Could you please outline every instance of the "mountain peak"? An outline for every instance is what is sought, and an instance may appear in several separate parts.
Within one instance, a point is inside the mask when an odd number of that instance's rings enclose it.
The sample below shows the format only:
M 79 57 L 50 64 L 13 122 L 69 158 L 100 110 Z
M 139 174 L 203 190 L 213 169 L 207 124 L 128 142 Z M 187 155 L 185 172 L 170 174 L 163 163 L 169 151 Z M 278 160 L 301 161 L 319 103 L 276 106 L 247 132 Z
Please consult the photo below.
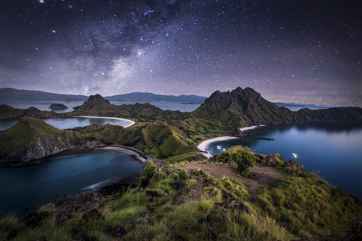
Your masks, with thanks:
M 94 95 L 92 95 L 80 106 L 76 108 L 76 110 L 85 111 L 97 111 L 99 110 L 112 108 L 113 106 L 110 102 L 100 95 L 98 94 Z
M 242 126 L 256 124 L 267 124 L 271 122 L 275 123 L 283 120 L 283 111 L 279 107 L 263 98 L 257 91 L 249 87 L 245 88 L 245 89 L 239 87 L 231 91 L 224 92 L 216 91 L 208 98 L 205 101 L 195 112 L 196 116 L 209 119 L 217 119 L 224 123 L 230 123 L 230 126 Z
M 244 90 L 240 87 L 238 87 L 236 88 L 230 92 L 234 93 L 242 93 L 243 91 Z
M 96 94 L 94 95 L 89 96 L 89 97 L 86 101 L 85 103 L 98 103 L 109 104 L 111 103 L 99 94 Z

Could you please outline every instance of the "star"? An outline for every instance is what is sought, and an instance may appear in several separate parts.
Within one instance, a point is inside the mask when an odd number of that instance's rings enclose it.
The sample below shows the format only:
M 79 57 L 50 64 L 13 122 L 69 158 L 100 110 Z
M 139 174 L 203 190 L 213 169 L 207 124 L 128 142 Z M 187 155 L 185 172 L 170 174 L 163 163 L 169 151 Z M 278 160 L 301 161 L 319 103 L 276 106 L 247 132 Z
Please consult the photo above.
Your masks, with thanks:
M 38 3 L 43 4 L 45 3 L 45 0 L 38 0 Z
M 137 52 L 137 56 L 139 57 L 144 55 L 145 53 L 145 51 L 140 49 L 138 49 Z
M 53 30 L 52 28 L 51 33 L 56 34 L 57 32 L 54 28 Z

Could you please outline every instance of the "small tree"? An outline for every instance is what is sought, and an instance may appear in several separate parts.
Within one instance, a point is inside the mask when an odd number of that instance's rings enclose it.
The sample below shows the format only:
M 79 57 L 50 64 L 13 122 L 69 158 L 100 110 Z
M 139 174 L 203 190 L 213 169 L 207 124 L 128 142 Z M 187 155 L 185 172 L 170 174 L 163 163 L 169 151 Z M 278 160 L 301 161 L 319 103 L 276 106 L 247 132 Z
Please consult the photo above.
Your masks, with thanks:
M 235 163 L 237 164 L 237 168 L 241 175 L 248 175 L 251 167 L 255 166 L 256 164 L 256 158 L 254 154 L 251 151 L 243 149 L 237 154 L 239 154 L 237 158 L 234 159 Z

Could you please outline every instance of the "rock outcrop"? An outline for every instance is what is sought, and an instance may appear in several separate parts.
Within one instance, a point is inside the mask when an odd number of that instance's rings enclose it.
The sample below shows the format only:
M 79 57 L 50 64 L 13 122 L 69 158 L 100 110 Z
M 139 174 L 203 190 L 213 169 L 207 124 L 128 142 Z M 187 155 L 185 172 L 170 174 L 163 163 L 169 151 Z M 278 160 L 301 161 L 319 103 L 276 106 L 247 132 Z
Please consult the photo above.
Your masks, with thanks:
M 63 111 L 68 109 L 69 108 L 65 105 L 61 103 L 54 103 L 50 105 L 49 108 L 53 111 Z

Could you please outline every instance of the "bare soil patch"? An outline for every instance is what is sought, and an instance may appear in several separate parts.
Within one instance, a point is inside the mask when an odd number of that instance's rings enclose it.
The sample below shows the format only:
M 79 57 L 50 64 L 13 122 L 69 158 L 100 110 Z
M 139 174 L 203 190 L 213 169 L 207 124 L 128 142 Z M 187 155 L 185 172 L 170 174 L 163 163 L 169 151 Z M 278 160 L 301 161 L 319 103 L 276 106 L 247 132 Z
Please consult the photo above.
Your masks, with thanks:
M 218 178 L 227 177 L 232 178 L 246 185 L 251 193 L 254 194 L 258 188 L 262 186 L 269 185 L 281 179 L 282 175 L 278 170 L 272 167 L 262 166 L 258 166 L 251 168 L 250 173 L 250 177 L 244 177 L 239 174 L 235 168 L 228 164 L 220 163 L 212 163 L 205 161 L 199 161 L 197 162 L 190 162 L 184 165 L 185 170 L 189 172 L 193 170 L 201 170 L 210 175 Z

